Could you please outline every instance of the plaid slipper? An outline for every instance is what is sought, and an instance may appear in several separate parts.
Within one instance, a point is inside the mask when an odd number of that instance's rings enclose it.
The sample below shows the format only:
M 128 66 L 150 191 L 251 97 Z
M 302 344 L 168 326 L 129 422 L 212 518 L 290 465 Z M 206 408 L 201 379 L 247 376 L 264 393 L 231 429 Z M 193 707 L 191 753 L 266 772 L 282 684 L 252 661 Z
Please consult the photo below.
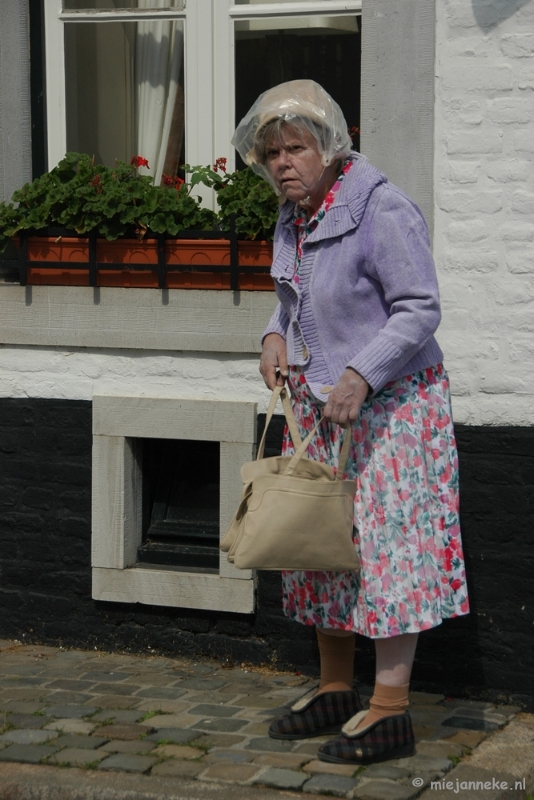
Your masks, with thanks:
M 288 715 L 276 720 L 270 725 L 269 734 L 270 738 L 292 740 L 309 738 L 339 732 L 342 725 L 361 710 L 362 706 L 357 690 L 347 691 L 325 692 L 317 696 L 315 688 L 292 706 Z
M 409 757 L 415 753 L 415 741 L 409 712 L 387 717 L 354 733 L 360 721 L 364 719 L 368 711 L 361 712 L 343 726 L 341 734 L 334 739 L 322 745 L 318 751 L 318 760 L 334 763 L 363 765 L 398 758 Z

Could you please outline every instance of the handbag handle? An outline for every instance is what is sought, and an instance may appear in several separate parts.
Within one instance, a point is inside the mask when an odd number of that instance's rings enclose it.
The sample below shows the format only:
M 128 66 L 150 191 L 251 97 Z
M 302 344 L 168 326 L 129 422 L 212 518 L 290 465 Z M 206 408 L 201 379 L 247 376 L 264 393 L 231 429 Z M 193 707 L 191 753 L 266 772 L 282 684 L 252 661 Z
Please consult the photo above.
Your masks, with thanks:
M 257 452 L 257 460 L 263 459 L 267 430 L 272 418 L 278 399 L 281 398 L 284 412 L 293 444 L 296 449 L 300 447 L 302 441 L 288 395 L 286 388 L 281 386 L 276 386 L 273 390 L 267 411 L 265 425 L 262 437 Z
M 257 460 L 263 459 L 267 431 L 279 398 L 281 398 L 286 419 L 293 444 L 295 448 L 295 452 L 288 465 L 285 474 L 292 475 L 312 440 L 323 418 L 315 425 L 304 440 L 301 438 L 286 388 L 277 385 L 273 390 L 267 411 L 264 431 L 257 451 Z M 341 480 L 345 470 L 349 455 L 351 439 L 352 439 L 350 425 L 345 432 L 343 444 L 340 453 L 336 479 Z
M 287 475 L 292 475 L 298 464 L 306 451 L 314 436 L 320 424 L 324 418 L 321 418 L 311 430 L 307 436 L 298 447 L 290 461 L 285 473 Z M 350 446 L 352 438 L 351 433 L 351 426 L 349 425 L 345 430 L 344 438 L 338 461 L 338 467 L 336 475 L 336 480 L 341 480 L 345 470 L 350 451 Z

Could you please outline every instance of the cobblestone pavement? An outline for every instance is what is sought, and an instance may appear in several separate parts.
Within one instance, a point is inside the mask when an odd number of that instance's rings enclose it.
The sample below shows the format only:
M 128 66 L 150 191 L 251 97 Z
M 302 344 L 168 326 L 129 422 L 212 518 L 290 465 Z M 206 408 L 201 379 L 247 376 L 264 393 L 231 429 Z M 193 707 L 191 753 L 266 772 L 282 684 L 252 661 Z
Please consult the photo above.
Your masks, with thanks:
M 487 735 L 508 723 L 520 709 L 452 699 L 437 694 L 411 693 L 411 710 L 417 742 L 416 756 L 362 768 L 322 763 L 315 756 L 322 739 L 287 742 L 268 738 L 268 723 L 311 687 L 314 681 L 296 674 L 270 672 L 242 667 L 225 669 L 214 662 L 197 662 L 153 656 L 137 656 L 81 651 L 0 641 L 0 761 L 78 767 L 92 770 L 142 774 L 250 786 L 262 786 L 319 795 L 326 794 L 358 800 L 406 800 L 417 797 L 433 781 L 444 777 L 466 753 L 473 751 Z M 367 687 L 360 687 L 364 704 L 370 693 Z

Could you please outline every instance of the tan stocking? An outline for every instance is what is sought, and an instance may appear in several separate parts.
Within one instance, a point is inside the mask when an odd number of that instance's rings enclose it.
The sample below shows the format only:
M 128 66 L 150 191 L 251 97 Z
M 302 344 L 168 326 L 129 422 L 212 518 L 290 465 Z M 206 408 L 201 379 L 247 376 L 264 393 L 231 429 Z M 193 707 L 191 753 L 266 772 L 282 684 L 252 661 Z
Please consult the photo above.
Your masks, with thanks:
M 351 632 L 339 631 L 338 635 L 332 634 L 325 634 L 322 629 L 316 627 L 320 656 L 320 662 L 321 674 L 318 692 L 325 691 L 343 691 L 352 689 L 353 681 L 355 642 L 355 634 Z
M 404 713 L 409 704 L 408 696 L 409 688 L 409 684 L 398 686 L 389 686 L 376 682 L 373 695 L 370 700 L 369 706 L 370 706 L 369 712 L 356 728 L 356 730 L 367 727 L 385 717 L 392 716 Z

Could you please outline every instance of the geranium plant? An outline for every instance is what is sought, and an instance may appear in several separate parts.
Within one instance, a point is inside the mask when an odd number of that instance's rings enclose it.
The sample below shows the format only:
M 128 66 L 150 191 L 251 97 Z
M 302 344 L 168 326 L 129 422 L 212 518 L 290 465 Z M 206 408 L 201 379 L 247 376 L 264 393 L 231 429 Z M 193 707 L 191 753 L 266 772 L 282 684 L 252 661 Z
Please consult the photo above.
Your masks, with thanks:
M 130 164 L 118 161 L 113 168 L 98 165 L 87 155 L 69 152 L 56 167 L 14 193 L 11 204 L 0 203 L 0 249 L 21 230 L 36 230 L 60 225 L 83 235 L 95 229 L 101 237 L 111 240 L 133 233 L 141 240 L 149 231 L 174 235 L 183 230 L 212 230 L 217 223 L 217 216 L 212 210 L 202 207 L 199 199 L 194 197 L 185 184 L 154 186 L 152 177 L 138 174 L 138 166 L 148 166 L 148 161 L 141 156 L 134 156 Z
M 229 230 L 234 217 L 238 237 L 251 240 L 263 239 L 272 240 L 279 211 L 279 202 L 271 186 L 249 167 L 228 174 L 226 167 L 227 159 L 219 157 L 213 167 L 198 167 L 184 166 L 185 173 L 191 176 L 189 182 L 191 188 L 201 183 L 216 190 L 219 208 L 218 221 L 221 230 Z
M 56 167 L 14 193 L 11 203 L 0 203 L 0 252 L 21 229 L 34 231 L 60 226 L 82 235 L 92 231 L 109 240 L 127 236 L 143 239 L 148 233 L 166 233 L 172 237 L 184 230 L 229 230 L 234 219 L 238 237 L 242 239 L 272 239 L 279 208 L 277 198 L 270 186 L 249 168 L 227 174 L 225 158 L 218 158 L 214 167 L 184 166 L 187 179 L 163 175 L 163 186 L 153 186 L 153 177 L 139 174 L 138 167 L 150 168 L 147 160 L 140 155 L 134 156 L 129 165 L 118 160 L 114 168 L 98 165 L 87 155 L 69 152 Z M 216 190 L 219 209 L 217 213 L 203 206 L 201 198 L 195 194 L 193 189 L 201 183 Z

